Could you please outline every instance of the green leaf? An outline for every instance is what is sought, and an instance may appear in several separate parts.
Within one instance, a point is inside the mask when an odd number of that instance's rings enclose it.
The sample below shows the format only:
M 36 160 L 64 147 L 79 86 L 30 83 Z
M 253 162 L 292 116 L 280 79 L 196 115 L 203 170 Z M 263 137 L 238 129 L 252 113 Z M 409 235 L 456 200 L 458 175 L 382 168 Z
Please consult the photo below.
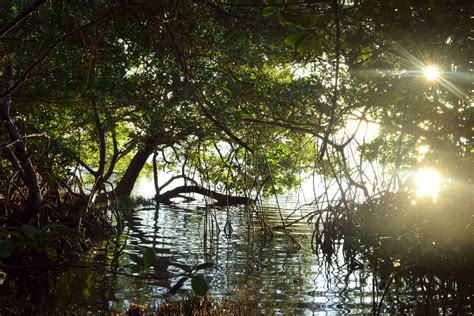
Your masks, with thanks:
M 290 25 L 296 28 L 301 30 L 305 30 L 308 29 L 309 25 L 308 19 L 307 15 L 289 10 L 283 10 L 281 13 L 280 19 L 279 20 L 282 25 Z
M 263 0 L 264 4 L 268 5 L 272 5 L 281 4 L 282 1 L 280 0 Z
M 298 52 L 303 55 L 309 54 L 310 53 L 314 55 L 320 56 L 323 52 L 322 45 L 319 39 L 316 35 L 312 34 L 309 34 L 309 35 L 305 37 L 298 47 Z
M 139 265 L 135 265 L 131 266 L 131 272 L 134 273 L 140 273 L 141 271 L 141 266 Z
M 148 270 L 152 265 L 155 259 L 155 253 L 153 249 L 151 248 L 147 248 L 143 256 L 143 262 L 142 266 L 143 270 L 144 271 Z
M 191 285 L 193 290 L 196 294 L 200 296 L 204 296 L 207 292 L 209 289 L 207 282 L 202 276 L 194 276 L 191 281 Z
M 23 246 L 23 243 L 2 243 L 4 244 L 0 244 L 0 258 L 6 258 L 10 257 L 15 250 Z
M 93 284 L 93 279 L 91 273 L 86 280 L 86 284 L 85 286 L 82 290 L 82 295 L 87 298 L 88 297 L 90 296 L 90 290 Z
M 84 288 L 82 291 L 82 295 L 87 298 L 90 296 L 90 292 L 88 288 Z
M 185 271 L 186 272 L 190 272 L 192 271 L 192 267 L 191 267 L 187 265 L 176 263 L 170 263 L 169 265 L 177 267 Z
M 313 26 L 325 26 L 329 24 L 333 18 L 333 15 L 331 14 L 324 14 L 322 15 L 311 16 L 310 19 L 310 24 L 311 22 Z
M 213 263 L 207 262 L 206 263 L 200 264 L 195 267 L 195 270 L 207 269 L 212 267 L 213 265 Z
M 312 14 L 308 15 L 308 24 L 311 26 L 316 26 L 318 23 L 319 18 L 320 20 L 320 15 L 318 14 Z
M 120 195 L 119 197 L 118 195 L 118 200 L 120 204 L 120 205 L 129 210 L 133 208 L 134 204 L 132 200 L 129 196 L 124 195 Z
M 54 247 L 51 247 L 49 246 L 45 248 L 46 250 L 47 255 L 49 259 L 54 259 L 58 258 L 57 251 Z
M 0 232 L 0 238 L 11 239 L 14 237 L 18 238 L 22 235 L 21 234 L 19 231 L 11 230 L 5 230 Z
M 22 225 L 21 230 L 28 238 L 33 239 L 40 233 L 40 230 L 32 225 L 28 224 L 24 224 L 26 225 Z
M 306 34 L 305 32 L 300 31 L 295 33 L 294 33 L 286 37 L 284 41 L 284 44 L 290 46 L 297 46 L 297 43 L 301 41 L 302 39 Z
M 143 266 L 143 261 L 142 257 L 138 256 L 140 255 L 133 254 L 129 254 L 129 258 L 136 264 L 140 266 L 140 267 Z
M 271 7 L 267 7 L 262 10 L 262 16 L 266 17 L 269 16 L 270 16 L 277 12 L 278 8 L 274 6 L 269 6 Z
M 56 224 L 50 224 L 43 226 L 40 232 L 43 233 L 47 232 L 48 230 L 50 231 L 54 231 L 61 235 L 73 238 L 75 238 L 79 239 L 83 237 L 79 232 L 72 228 L 68 226 L 62 224 L 58 224 L 54 223 Z

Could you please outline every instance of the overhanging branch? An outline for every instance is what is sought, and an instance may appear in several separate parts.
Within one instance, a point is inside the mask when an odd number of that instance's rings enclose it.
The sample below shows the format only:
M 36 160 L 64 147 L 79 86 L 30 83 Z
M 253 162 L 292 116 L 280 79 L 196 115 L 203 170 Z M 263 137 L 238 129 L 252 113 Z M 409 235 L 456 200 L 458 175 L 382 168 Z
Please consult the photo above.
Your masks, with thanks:
M 242 121 L 247 122 L 262 124 L 280 127 L 288 129 L 292 131 L 310 134 L 321 140 L 325 140 L 324 136 L 314 131 L 314 129 L 298 126 L 296 126 L 292 124 L 284 122 L 272 120 L 273 121 L 262 120 L 250 118 L 242 118 Z M 332 146 L 338 151 L 342 150 L 344 146 L 336 143 L 330 140 L 330 139 L 326 139 L 327 143 Z
M 192 87 L 192 91 L 196 98 L 195 98 L 203 114 L 216 126 L 228 136 L 233 140 L 250 152 L 253 153 L 253 149 L 240 138 L 233 133 L 230 128 L 225 125 L 217 120 L 212 114 L 205 106 L 202 100 L 206 100 L 206 99 L 202 92 L 198 88 Z
M 242 196 L 234 196 L 220 193 L 200 186 L 194 185 L 192 186 L 180 186 L 166 192 L 157 196 L 156 199 L 158 203 L 169 203 L 172 198 L 178 197 L 182 194 L 192 193 L 196 193 L 213 198 L 217 201 L 216 205 L 232 205 L 247 204 L 251 204 L 255 202 L 254 200 L 248 197 Z
M 321 161 L 324 157 L 329 139 L 329 136 L 335 120 L 336 106 L 337 106 L 338 86 L 339 75 L 340 57 L 340 16 L 338 0 L 334 0 L 334 10 L 335 20 L 336 34 L 335 53 L 336 57 L 335 70 L 334 80 L 335 80 L 333 93 L 332 98 L 332 106 L 330 119 L 324 137 L 319 156 L 319 161 Z
M 24 19 L 32 12 L 37 9 L 40 5 L 44 3 L 46 0 L 38 0 L 34 2 L 30 5 L 30 6 L 21 11 L 13 20 L 0 29 L 0 38 L 4 37 L 4 35 L 5 35 L 19 23 Z

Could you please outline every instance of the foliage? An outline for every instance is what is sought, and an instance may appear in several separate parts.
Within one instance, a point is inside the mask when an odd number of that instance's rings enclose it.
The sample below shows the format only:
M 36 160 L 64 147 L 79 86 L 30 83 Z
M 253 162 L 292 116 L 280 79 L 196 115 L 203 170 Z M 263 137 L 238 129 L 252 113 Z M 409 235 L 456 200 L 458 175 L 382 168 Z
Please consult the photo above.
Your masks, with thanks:
M 42 264 L 53 262 L 72 256 L 77 256 L 83 252 L 84 241 L 83 236 L 73 229 L 67 226 L 60 224 L 48 224 L 39 229 L 29 224 L 25 224 L 19 227 L 5 227 L 0 230 L 0 259 L 8 265 L 12 263 L 29 265 Z
M 175 285 L 171 287 L 169 293 L 174 294 L 183 286 L 188 279 L 191 279 L 191 286 L 195 294 L 201 296 L 205 296 L 209 288 L 208 284 L 205 278 L 198 274 L 199 271 L 211 268 L 214 264 L 210 263 L 197 264 L 193 266 L 191 266 L 184 264 L 174 263 L 170 262 L 169 265 L 176 267 L 184 271 L 180 276 Z M 142 256 L 134 254 L 129 254 L 130 259 L 135 263 L 131 267 L 132 273 L 146 273 L 151 267 L 155 267 L 155 269 L 163 269 L 159 265 L 158 258 L 157 258 L 153 249 L 148 248 L 144 251 Z
M 386 268 L 400 262 L 400 270 L 430 265 L 438 255 L 444 259 L 429 269 L 442 273 L 444 261 L 454 265 L 467 263 L 462 241 L 472 239 L 468 211 L 473 203 L 463 194 L 454 193 L 436 204 L 410 205 L 413 193 L 404 180 L 417 169 L 430 165 L 464 188 L 472 187 L 472 93 L 473 89 L 470 32 L 470 4 L 465 1 L 306 1 L 266 0 L 262 3 L 242 2 L 146 1 L 46 2 L 16 22 L 0 36 L 0 86 L 2 126 L 15 126 L 21 133 L 21 140 L 14 140 L 7 130 L 0 134 L 0 205 L 7 215 L 27 224 L 37 218 L 26 201 L 32 186 L 25 179 L 25 169 L 12 150 L 12 140 L 25 145 L 25 155 L 32 163 L 53 221 L 62 220 L 80 203 L 61 208 L 65 196 L 85 195 L 85 184 L 78 175 L 85 172 L 101 193 L 111 190 L 106 182 L 136 181 L 135 175 L 126 177 L 128 171 L 140 172 L 152 154 L 157 152 L 158 167 L 168 170 L 180 170 L 183 176 L 192 177 L 206 187 L 213 186 L 226 193 L 244 193 L 249 196 L 278 194 L 301 183 L 300 174 L 317 173 L 326 187 L 322 203 L 330 210 L 350 210 L 353 203 L 359 205 L 355 212 L 339 218 L 341 228 L 348 229 L 353 219 L 356 246 Z M 62 251 L 63 238 L 70 239 L 61 228 L 34 229 L 27 225 L 15 230 L 2 224 L 8 242 L 1 248 L 5 258 L 20 252 L 27 260 L 33 253 L 53 261 Z M 25 1 L 9 0 L 0 3 L 0 31 L 29 6 Z M 380 127 L 378 135 L 369 141 L 357 132 L 340 134 L 353 121 L 370 122 Z M 150 254 L 134 257 L 139 272 L 151 268 Z M 441 77 L 436 80 L 424 79 L 423 70 L 434 65 L 439 67 Z M 446 210 L 451 208 L 463 215 L 450 219 Z M 81 204 L 76 221 L 92 203 Z M 335 231 L 319 241 L 333 240 L 340 235 Z M 14 67 L 12 89 L 8 72 L 3 70 Z M 338 193 L 331 199 L 327 192 L 334 187 Z M 409 258 L 420 254 L 419 261 L 412 265 Z M 105 218 L 104 212 L 95 210 L 94 216 Z M 195 277 L 196 288 L 202 290 L 200 279 Z M 12 101 L 9 110 L 4 108 L 10 96 Z M 187 278 L 193 278 L 195 271 L 191 269 Z M 450 250 L 459 246 L 460 254 Z M 414 208 L 427 209 L 412 213 Z
M 177 267 L 185 271 L 185 275 L 178 280 L 174 286 L 170 289 L 170 293 L 173 294 L 177 292 L 184 284 L 186 280 L 191 279 L 191 286 L 195 294 L 199 296 L 205 296 L 209 288 L 206 279 L 200 275 L 196 274 L 199 270 L 208 269 L 214 265 L 211 263 L 207 263 L 199 264 L 192 266 L 185 265 L 181 264 L 174 263 L 170 264 Z
M 410 192 L 386 193 L 377 199 L 358 205 L 350 216 L 350 233 L 344 236 L 346 251 L 361 254 L 377 278 L 378 291 L 388 292 L 389 288 L 393 290 L 401 291 L 405 288 L 421 286 L 422 290 L 442 296 L 449 292 L 449 304 L 454 304 L 454 308 L 471 295 L 473 275 L 471 270 L 474 263 L 474 257 L 471 250 L 473 246 L 474 225 L 471 208 L 472 199 L 466 187 L 456 186 L 446 188 L 434 202 L 431 197 L 421 198 Z M 433 312 L 438 308 L 446 308 L 447 300 L 443 303 L 435 298 L 431 298 L 425 303 Z

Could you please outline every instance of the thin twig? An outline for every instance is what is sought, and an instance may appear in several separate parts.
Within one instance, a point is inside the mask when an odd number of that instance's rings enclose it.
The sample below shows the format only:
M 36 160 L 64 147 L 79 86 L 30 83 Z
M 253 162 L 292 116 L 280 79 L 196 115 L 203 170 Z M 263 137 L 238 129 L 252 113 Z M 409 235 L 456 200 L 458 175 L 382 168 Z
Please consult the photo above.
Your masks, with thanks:
M 321 146 L 321 150 L 319 156 L 319 161 L 323 160 L 327 147 L 329 136 L 335 120 L 335 116 L 337 104 L 338 90 L 339 73 L 340 59 L 340 24 L 339 7 L 338 0 L 334 0 L 334 10 L 335 18 L 336 34 L 335 53 L 336 61 L 335 59 L 334 89 L 332 99 L 332 106 L 330 119 L 327 128 L 322 145 Z

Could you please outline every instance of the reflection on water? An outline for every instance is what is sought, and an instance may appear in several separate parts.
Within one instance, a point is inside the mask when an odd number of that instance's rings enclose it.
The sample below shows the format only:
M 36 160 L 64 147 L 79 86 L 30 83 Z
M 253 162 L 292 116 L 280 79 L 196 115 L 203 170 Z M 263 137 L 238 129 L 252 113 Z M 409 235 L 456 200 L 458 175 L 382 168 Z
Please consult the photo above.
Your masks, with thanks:
M 176 281 L 175 275 L 183 271 L 169 265 L 170 262 L 189 264 L 211 262 L 215 265 L 203 273 L 210 286 L 210 294 L 217 297 L 233 296 L 264 314 L 310 314 L 323 311 L 359 313 L 372 311 L 371 275 L 359 269 L 348 276 L 346 267 L 335 262 L 331 265 L 315 255 L 311 249 L 311 238 L 314 224 L 300 221 L 288 230 L 302 246 L 299 250 L 282 229 L 273 229 L 273 238 L 262 234 L 255 215 L 249 216 L 243 208 L 200 208 L 203 204 L 194 203 L 168 207 L 162 206 L 157 210 L 153 207 L 138 207 L 129 220 L 127 227 L 117 241 L 105 242 L 98 246 L 79 264 L 59 273 L 50 275 L 44 278 L 17 285 L 32 290 L 40 288 L 43 296 L 35 299 L 31 293 L 24 292 L 25 298 L 43 310 L 94 312 L 112 310 L 124 310 L 132 303 L 159 305 L 167 295 L 168 290 Z M 131 272 L 129 254 L 139 254 L 146 248 L 153 248 L 158 256 L 157 262 L 152 270 L 143 275 L 129 276 Z M 277 208 L 268 207 L 264 211 L 266 223 L 273 228 L 281 223 Z M 181 297 L 192 293 L 188 283 L 174 296 Z M 6 295 L 19 295 L 14 292 L 3 290 Z M 253 228 L 246 224 L 252 220 L 256 224 Z M 283 210 L 285 217 L 292 212 Z M 93 264 L 95 269 L 85 268 Z M 293 216 L 299 216 L 304 209 Z

